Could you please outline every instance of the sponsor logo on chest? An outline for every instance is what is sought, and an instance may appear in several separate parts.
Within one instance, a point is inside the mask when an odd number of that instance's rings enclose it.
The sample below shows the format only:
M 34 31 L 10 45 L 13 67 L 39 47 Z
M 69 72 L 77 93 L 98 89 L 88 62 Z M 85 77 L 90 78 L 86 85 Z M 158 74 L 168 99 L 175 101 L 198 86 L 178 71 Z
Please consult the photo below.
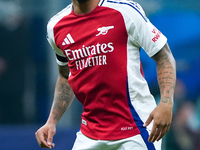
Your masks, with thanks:
M 81 70 L 84 68 L 90 67 L 94 66 L 107 65 L 107 53 L 112 53 L 114 50 L 114 43 L 112 42 L 99 42 L 95 43 L 94 41 L 94 44 L 88 45 L 80 45 L 78 42 L 79 47 L 74 49 L 72 48 L 68 48 L 64 50 L 65 54 L 69 61 L 70 62 L 76 62 L 74 63 L 75 65 L 77 70 Z M 106 38 L 106 36 L 109 31 L 109 30 L 114 29 L 114 26 L 105 26 L 97 29 L 98 34 L 96 34 L 95 33 L 94 38 L 96 38 L 100 36 L 104 36 L 104 38 Z M 74 44 L 76 48 L 76 40 L 73 39 L 75 39 L 71 33 L 68 33 L 64 39 L 62 43 L 62 46 L 67 46 L 67 47 L 73 44 Z M 106 39 L 102 41 L 108 41 L 111 39 Z

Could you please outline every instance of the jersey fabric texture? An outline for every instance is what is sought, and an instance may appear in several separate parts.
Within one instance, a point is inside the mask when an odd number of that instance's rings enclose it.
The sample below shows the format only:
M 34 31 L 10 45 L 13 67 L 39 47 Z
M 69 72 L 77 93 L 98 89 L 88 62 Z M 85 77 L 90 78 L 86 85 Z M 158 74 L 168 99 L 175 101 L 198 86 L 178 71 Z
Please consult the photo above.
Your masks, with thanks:
M 143 125 L 150 113 L 156 106 L 155 100 L 149 91 L 148 85 L 141 72 L 140 57 L 140 48 L 142 47 L 151 58 L 154 55 L 164 46 L 167 41 L 166 37 L 147 19 L 141 6 L 135 2 L 123 0 L 101 0 L 98 6 L 91 12 L 85 15 L 78 15 L 73 12 L 71 4 L 60 12 L 49 21 L 47 28 L 47 37 L 49 42 L 58 56 L 67 58 L 68 62 L 57 59 L 58 65 L 68 65 L 70 69 L 70 75 L 68 80 L 78 100 L 82 103 L 83 107 L 81 130 L 83 134 L 93 139 L 106 140 L 116 140 L 126 138 L 140 134 L 149 148 L 152 144 L 147 141 L 149 135 L 146 128 Z M 151 129 L 152 124 L 147 128 Z

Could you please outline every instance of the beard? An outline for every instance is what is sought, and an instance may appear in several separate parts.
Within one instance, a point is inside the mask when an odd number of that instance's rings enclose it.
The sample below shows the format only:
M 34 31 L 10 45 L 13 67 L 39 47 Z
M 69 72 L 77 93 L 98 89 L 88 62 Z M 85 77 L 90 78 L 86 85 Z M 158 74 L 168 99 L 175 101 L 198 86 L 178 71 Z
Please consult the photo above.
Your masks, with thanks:
M 84 3 L 90 0 L 75 0 L 80 3 Z

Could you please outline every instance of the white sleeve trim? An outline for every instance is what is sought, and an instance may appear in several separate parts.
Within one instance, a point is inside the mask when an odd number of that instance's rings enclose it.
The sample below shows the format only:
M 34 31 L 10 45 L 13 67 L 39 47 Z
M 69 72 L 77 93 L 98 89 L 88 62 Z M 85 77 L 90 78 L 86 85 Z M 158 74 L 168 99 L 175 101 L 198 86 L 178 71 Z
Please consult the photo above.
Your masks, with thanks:
M 158 46 L 153 49 L 155 50 L 153 50 L 149 53 L 148 54 L 149 57 L 152 57 L 153 56 L 160 51 L 167 42 L 167 38 L 166 38 L 161 41 L 160 42 Z
M 59 61 L 56 57 L 57 64 L 60 66 L 65 66 L 69 63 L 67 62 L 65 62 Z

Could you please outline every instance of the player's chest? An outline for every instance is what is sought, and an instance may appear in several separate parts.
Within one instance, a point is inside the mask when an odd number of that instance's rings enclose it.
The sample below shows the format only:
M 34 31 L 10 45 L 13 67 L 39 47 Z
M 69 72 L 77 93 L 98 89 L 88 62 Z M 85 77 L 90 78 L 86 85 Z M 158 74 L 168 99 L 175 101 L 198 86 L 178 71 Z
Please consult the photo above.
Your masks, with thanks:
M 123 40 L 127 38 L 127 34 L 125 24 L 122 16 L 118 11 L 110 9 L 102 8 L 100 8 L 96 10 L 96 11 L 89 15 L 81 16 L 76 16 L 72 14 L 63 19 L 55 26 L 54 31 L 55 40 L 56 44 L 60 49 L 64 51 L 67 50 L 76 50 L 80 49 L 84 47 L 92 47 L 96 46 L 96 47 L 104 50 L 105 49 L 109 48 L 107 43 L 113 43 L 113 45 L 117 45 L 117 43 L 119 43 Z M 100 44 L 101 46 L 98 45 Z

